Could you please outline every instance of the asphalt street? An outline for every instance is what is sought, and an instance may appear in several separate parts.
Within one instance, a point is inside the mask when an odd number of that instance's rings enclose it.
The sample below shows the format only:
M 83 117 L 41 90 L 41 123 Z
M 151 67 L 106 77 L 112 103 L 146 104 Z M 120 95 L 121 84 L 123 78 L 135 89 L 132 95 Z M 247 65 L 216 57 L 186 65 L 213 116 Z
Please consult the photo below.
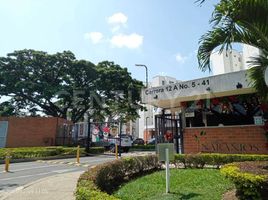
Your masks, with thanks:
M 98 155 L 100 156 L 82 157 L 80 159 L 80 166 L 76 166 L 76 158 L 61 159 L 57 160 L 41 161 L 28 162 L 18 163 L 10 163 L 10 172 L 4 172 L 5 165 L 3 164 L 0 165 L 0 199 L 1 197 L 1 193 L 8 193 L 14 191 L 15 189 L 27 184 L 31 183 L 45 177 L 52 176 L 58 174 L 74 172 L 85 171 L 89 167 L 115 159 L 116 157 L 112 156 Z

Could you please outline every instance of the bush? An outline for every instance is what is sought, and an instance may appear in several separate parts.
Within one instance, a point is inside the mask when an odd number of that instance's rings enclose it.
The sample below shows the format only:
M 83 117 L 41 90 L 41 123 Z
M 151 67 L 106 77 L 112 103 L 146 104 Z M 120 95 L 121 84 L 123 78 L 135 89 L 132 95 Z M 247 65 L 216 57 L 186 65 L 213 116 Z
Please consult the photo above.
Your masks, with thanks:
M 112 196 L 107 197 L 108 194 L 110 194 L 120 186 L 120 185 L 134 177 L 149 173 L 160 168 L 157 157 L 154 154 L 149 156 L 142 156 L 125 158 L 118 160 L 113 161 L 103 164 L 97 166 L 91 169 L 80 176 L 76 193 L 77 200 L 88 199 L 98 199 L 97 196 L 101 199 L 117 199 Z M 85 189 L 85 185 L 89 186 L 87 190 Z M 86 196 L 88 198 L 83 198 Z
M 237 190 L 237 194 L 239 197 L 239 199 L 248 200 L 253 200 L 264 199 L 267 197 L 268 187 L 268 172 L 267 168 L 268 166 L 268 162 L 247 162 L 243 163 L 236 163 L 228 164 L 222 167 L 220 172 L 234 182 L 235 185 Z M 249 169 L 249 171 L 246 170 Z M 266 166 L 266 171 L 265 169 Z M 245 169 L 242 168 L 247 168 Z
M 234 162 L 251 161 L 267 161 L 268 159 L 268 155 L 263 155 L 243 154 L 175 154 L 175 159 L 172 164 L 179 165 L 177 164 L 182 163 L 183 164 L 185 168 L 190 167 L 202 168 L 206 165 L 210 165 L 217 168 L 225 164 Z
M 76 200 L 119 200 L 119 199 L 113 196 L 101 191 L 95 187 L 92 181 L 82 180 L 78 182 L 76 193 Z
M 13 158 L 11 159 L 16 159 L 35 158 L 41 158 L 53 156 L 57 156 L 62 155 L 62 156 L 67 155 L 76 155 L 77 151 L 77 147 L 64 147 L 61 146 L 57 147 L 31 147 L 11 148 L 4 148 L 0 149 L 0 159 L 2 160 L 6 158 L 4 157 L 8 154 Z M 91 147 L 90 149 L 90 153 L 93 154 L 97 154 L 105 152 L 103 147 Z M 80 155 L 84 155 L 85 153 L 85 148 L 80 148 Z
M 135 145 L 131 147 L 130 150 L 130 151 L 134 151 L 138 150 L 143 151 L 154 151 L 155 149 L 155 145 Z
M 90 147 L 89 152 L 91 154 L 101 154 L 105 152 L 105 148 L 103 147 Z

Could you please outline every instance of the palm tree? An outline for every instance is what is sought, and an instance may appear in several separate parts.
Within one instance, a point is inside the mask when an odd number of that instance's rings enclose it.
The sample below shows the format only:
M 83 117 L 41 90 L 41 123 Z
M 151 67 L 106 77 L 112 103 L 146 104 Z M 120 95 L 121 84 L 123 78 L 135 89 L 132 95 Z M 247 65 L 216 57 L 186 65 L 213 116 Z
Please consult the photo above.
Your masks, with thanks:
M 216 5 L 210 21 L 212 25 L 212 29 L 202 36 L 200 40 L 200 45 L 198 51 L 198 57 L 199 67 L 202 71 L 211 70 L 210 63 L 210 55 L 215 48 L 221 46 L 220 51 L 227 50 L 232 48 L 232 43 L 242 43 L 250 45 L 260 49 L 261 55 L 252 58 L 249 63 L 250 68 L 248 73 L 251 80 L 252 85 L 262 98 L 262 100 L 267 102 L 268 98 L 268 88 L 265 83 L 264 76 L 264 72 L 268 64 L 268 0 L 220 0 L 220 2 Z M 206 0 L 197 0 L 202 3 Z

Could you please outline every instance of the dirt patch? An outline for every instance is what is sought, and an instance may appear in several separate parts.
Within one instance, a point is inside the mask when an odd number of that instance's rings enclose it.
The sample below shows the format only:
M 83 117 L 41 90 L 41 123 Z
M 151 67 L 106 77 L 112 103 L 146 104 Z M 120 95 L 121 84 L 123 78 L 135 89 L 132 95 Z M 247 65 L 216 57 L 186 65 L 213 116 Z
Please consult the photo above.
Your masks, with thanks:
M 260 175 L 268 175 L 268 161 L 257 161 L 253 162 L 243 162 L 239 163 L 239 167 L 242 172 L 246 172 L 255 174 Z
M 223 196 L 222 200 L 238 200 L 238 199 L 235 194 L 236 194 L 236 189 L 232 189 L 234 190 L 227 191 L 227 192 L 223 194 Z

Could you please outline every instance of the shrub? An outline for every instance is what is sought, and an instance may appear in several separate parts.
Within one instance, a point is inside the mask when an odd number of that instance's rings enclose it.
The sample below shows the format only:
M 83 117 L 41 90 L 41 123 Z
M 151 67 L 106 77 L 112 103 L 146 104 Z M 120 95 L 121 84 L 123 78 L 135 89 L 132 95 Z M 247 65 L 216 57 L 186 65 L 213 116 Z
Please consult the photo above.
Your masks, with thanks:
M 236 187 L 239 198 L 245 200 L 252 200 L 265 199 L 268 189 L 268 172 L 267 168 L 268 166 L 268 162 L 246 162 L 244 163 L 236 163 L 228 164 L 222 167 L 221 169 L 221 173 L 233 181 Z M 262 169 L 261 171 L 266 171 L 266 174 L 260 173 L 260 169 L 257 168 L 262 168 L 266 167 L 266 170 Z M 250 172 L 244 169 L 243 171 L 243 169 L 246 165 L 250 170 Z
M 41 158 L 53 156 L 64 155 L 76 155 L 77 151 L 77 147 L 64 147 L 60 146 L 58 147 L 31 147 L 11 148 L 4 148 L 0 149 L 0 159 L 2 160 L 6 158 L 4 157 L 8 154 L 13 158 L 11 159 L 16 159 L 35 158 Z M 90 149 L 90 153 L 93 154 L 103 153 L 105 148 L 101 147 L 91 147 Z M 84 148 L 80 148 L 80 155 L 84 155 L 85 154 L 85 150 Z
M 202 168 L 206 165 L 209 165 L 218 168 L 223 165 L 229 163 L 235 162 L 250 161 L 263 161 L 268 160 L 268 155 L 263 155 L 243 154 L 175 154 L 175 159 L 173 162 L 177 167 L 179 163 L 182 163 L 186 169 L 188 167 L 193 167 Z
M 156 169 L 160 166 L 158 164 L 157 157 L 156 156 L 136 156 L 138 157 L 125 158 L 100 165 L 97 167 L 92 170 L 94 170 L 96 175 L 95 174 L 94 182 L 97 186 L 97 187 L 103 191 L 106 191 L 107 193 L 111 193 L 120 185 L 127 180 L 133 177 L 141 175 Z
M 135 145 L 131 147 L 130 150 L 130 151 L 134 151 L 138 150 L 143 151 L 154 151 L 155 149 L 155 145 Z
M 106 193 L 101 191 L 95 187 L 92 181 L 90 181 L 82 180 L 78 182 L 76 193 L 76 200 L 119 200 L 119 199 L 113 196 L 109 195 Z
M 127 181 L 134 177 L 149 173 L 155 170 L 160 168 L 157 157 L 153 155 L 148 156 L 142 156 L 123 158 L 119 160 L 112 161 L 104 164 L 101 164 L 91 169 L 80 176 L 76 193 L 77 200 L 82 200 L 85 195 L 89 199 L 97 199 L 99 198 L 96 197 L 100 195 L 99 199 L 116 199 L 117 198 L 107 195 L 110 194 L 122 184 Z M 89 186 L 87 190 L 85 189 L 85 185 Z M 108 197 L 103 198 L 106 194 Z
M 92 154 L 100 154 L 104 153 L 105 149 L 104 147 L 92 147 L 89 149 L 89 153 Z

